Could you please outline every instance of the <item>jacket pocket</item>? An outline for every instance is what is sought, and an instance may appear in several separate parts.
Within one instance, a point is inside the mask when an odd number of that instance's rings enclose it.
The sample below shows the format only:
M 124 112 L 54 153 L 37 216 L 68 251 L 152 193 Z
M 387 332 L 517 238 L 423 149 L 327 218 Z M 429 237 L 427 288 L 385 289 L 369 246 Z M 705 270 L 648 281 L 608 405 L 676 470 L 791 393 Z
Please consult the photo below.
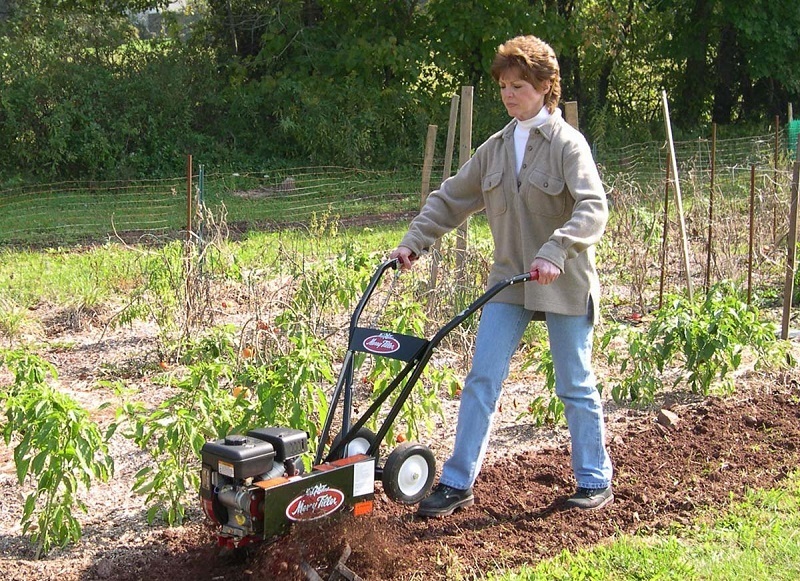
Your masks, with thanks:
M 526 205 L 531 212 L 539 215 L 552 217 L 561 216 L 566 211 L 568 195 L 565 182 L 562 178 L 549 175 L 540 170 L 534 169 L 529 173 L 523 192 Z
M 503 171 L 491 172 L 484 176 L 482 183 L 482 190 L 487 214 L 492 215 L 498 215 L 504 213 L 507 207 L 505 196 L 502 186 L 503 176 Z

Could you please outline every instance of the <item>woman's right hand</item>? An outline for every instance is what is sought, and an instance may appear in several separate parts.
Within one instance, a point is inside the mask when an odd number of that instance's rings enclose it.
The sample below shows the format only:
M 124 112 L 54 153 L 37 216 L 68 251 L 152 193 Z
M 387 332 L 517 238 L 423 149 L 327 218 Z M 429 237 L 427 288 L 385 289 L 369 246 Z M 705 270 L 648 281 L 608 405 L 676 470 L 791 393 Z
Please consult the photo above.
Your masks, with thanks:
M 401 269 L 404 270 L 410 269 L 413 265 L 413 263 L 417 258 L 416 254 L 410 249 L 404 246 L 399 246 L 389 254 L 389 259 L 398 259 Z

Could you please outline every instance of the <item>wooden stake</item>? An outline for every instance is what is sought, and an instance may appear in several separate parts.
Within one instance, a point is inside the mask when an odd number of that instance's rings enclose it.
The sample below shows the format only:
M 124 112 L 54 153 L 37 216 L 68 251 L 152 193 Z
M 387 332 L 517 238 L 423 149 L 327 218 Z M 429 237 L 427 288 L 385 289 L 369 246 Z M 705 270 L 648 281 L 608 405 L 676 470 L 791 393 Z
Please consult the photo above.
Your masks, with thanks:
M 474 87 L 470 86 L 462 86 L 461 104 L 461 117 L 459 151 L 459 169 L 470 159 L 472 146 L 471 140 Z M 460 280 L 464 280 L 466 272 L 466 254 L 469 218 L 464 223 L 459 226 L 457 230 L 456 249 L 456 273 Z
M 772 231 L 773 247 L 776 243 L 777 239 L 777 217 L 778 211 L 777 207 L 778 193 L 778 182 L 779 178 L 778 173 L 779 169 L 780 137 L 780 120 L 778 114 L 775 117 L 775 133 L 773 157 L 773 197 L 772 210 L 773 218 Z
M 579 125 L 578 108 L 576 101 L 565 102 L 565 118 L 566 122 L 576 129 L 579 129 Z
M 438 126 L 429 124 L 427 132 L 424 155 L 422 174 L 421 196 L 420 203 L 420 209 L 424 206 L 427 198 L 430 192 L 430 180 L 435 150 L 435 145 Z
M 711 261 L 713 245 L 713 217 L 715 189 L 716 144 L 716 123 L 712 123 L 712 139 L 711 156 L 710 179 L 709 204 L 708 221 L 707 248 L 706 267 L 705 288 L 706 294 L 710 288 L 711 270 Z
M 784 291 L 783 310 L 781 332 L 781 338 L 785 340 L 789 338 L 789 326 L 794 287 L 794 276 L 796 264 L 797 227 L 798 195 L 800 179 L 800 155 L 793 165 L 793 176 L 791 189 L 790 220 L 790 225 L 787 240 L 787 258 Z M 798 136 L 798 151 L 800 151 L 800 136 Z
M 460 100 L 458 95 L 453 95 L 451 99 L 451 104 L 445 153 L 443 171 L 443 181 L 451 177 L 453 156 L 455 140 L 455 133 L 458 119 L 459 103 Z
M 454 145 L 455 141 L 455 133 L 458 119 L 459 99 L 459 95 L 453 95 L 451 99 L 451 104 L 443 169 L 442 183 L 451 176 Z M 436 286 L 438 277 L 441 240 L 438 240 L 434 245 L 430 262 L 430 273 L 428 285 L 428 291 L 432 291 Z M 432 299 L 429 299 L 429 308 L 433 308 Z M 429 297 L 434 296 L 429 293 Z
M 665 123 L 671 159 L 671 167 L 679 222 L 684 264 L 684 268 L 686 275 L 687 292 L 690 300 L 693 298 L 693 289 L 689 258 L 689 254 L 688 241 L 683 210 L 681 192 L 673 139 L 666 90 L 662 90 L 662 98 L 665 117 Z
M 663 299 L 665 288 L 665 283 L 667 266 L 667 245 L 669 225 L 669 216 L 668 212 L 670 172 L 670 166 L 671 154 L 668 152 L 666 171 L 664 196 L 663 211 L 663 227 L 662 236 L 661 259 L 660 287 L 659 292 L 659 310 L 663 305 Z

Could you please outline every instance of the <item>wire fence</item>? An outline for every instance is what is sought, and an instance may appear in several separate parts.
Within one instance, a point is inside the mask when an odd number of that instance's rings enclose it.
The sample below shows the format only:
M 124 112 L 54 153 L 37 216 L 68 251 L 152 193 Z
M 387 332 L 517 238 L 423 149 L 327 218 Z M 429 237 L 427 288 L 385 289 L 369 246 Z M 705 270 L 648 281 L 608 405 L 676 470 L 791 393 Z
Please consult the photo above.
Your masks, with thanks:
M 674 147 L 684 204 L 680 215 L 676 208 L 676 190 L 667 173 L 669 147 L 664 143 L 650 142 L 594 152 L 612 207 L 610 224 L 597 249 L 602 286 L 615 288 L 615 299 L 606 308 L 617 318 L 658 309 L 665 292 L 682 292 L 688 287 L 706 290 L 717 281 L 735 281 L 759 293 L 759 303 L 783 308 L 782 334 L 788 334 L 790 307 L 797 299 L 791 200 L 797 189 L 797 165 L 788 154 L 786 131 L 743 138 L 675 142 Z M 402 171 L 374 171 L 337 167 L 300 167 L 230 172 L 209 170 L 199 163 L 186 176 L 131 182 L 69 182 L 25 185 L 0 191 L 0 248 L 47 248 L 120 241 L 130 244 L 158 244 L 194 236 L 204 241 L 203 224 L 224 225 L 225 236 L 254 230 L 288 233 L 296 229 L 319 233 L 319 225 L 358 226 L 409 219 L 420 209 L 422 165 Z M 466 250 L 482 264 L 488 260 L 484 243 L 468 244 Z M 432 160 L 432 185 L 444 174 L 444 156 Z M 465 266 L 457 261 L 453 269 L 457 279 Z M 455 236 L 446 238 L 444 249 L 452 248 Z M 457 248 L 446 260 L 463 255 Z M 291 256 L 305 261 L 301 249 Z M 317 250 L 324 251 L 325 241 L 320 239 Z
M 186 191 L 185 178 L 130 182 L 67 182 L 21 186 L 0 191 L 0 244 L 17 244 L 38 246 L 72 244 L 85 241 L 95 241 L 109 238 L 120 232 L 137 232 L 143 235 L 160 236 L 183 227 L 186 208 Z
M 156 180 L 116 182 L 69 182 L 27 185 L 0 190 L 0 246 L 55 246 L 89 242 L 99 242 L 121 238 L 128 241 L 177 238 L 185 235 L 200 202 L 213 213 L 224 207 L 229 225 L 236 230 L 288 228 L 306 224 L 323 214 L 345 221 L 361 216 L 409 212 L 418 207 L 419 195 L 413 172 L 378 172 L 336 167 L 299 167 L 268 171 L 208 172 L 199 164 L 192 175 Z
M 770 246 L 772 259 L 776 259 L 777 245 L 786 239 L 789 222 L 792 163 L 788 155 L 786 131 L 780 131 L 770 135 L 759 135 L 721 140 L 701 139 L 674 143 L 680 189 L 687 203 L 684 208 L 686 225 L 685 235 L 691 246 L 689 253 L 691 271 L 704 273 L 706 284 L 712 279 L 739 277 L 750 266 L 744 260 L 752 247 L 762 252 Z M 626 225 L 620 214 L 634 205 L 640 217 L 642 208 L 648 208 L 651 216 L 669 216 L 667 227 L 673 230 L 673 242 L 680 224 L 675 207 L 673 177 L 668 167 L 669 149 L 666 143 L 649 142 L 632 145 L 598 156 L 611 203 L 616 206 L 618 222 L 632 231 L 633 225 Z M 724 260 L 728 256 L 738 256 L 740 260 Z
M 128 241 L 181 237 L 192 223 L 192 207 L 201 201 L 211 211 L 224 206 L 228 224 L 235 230 L 288 228 L 306 225 L 323 214 L 345 223 L 411 215 L 419 208 L 421 167 L 385 172 L 336 167 L 298 167 L 254 171 L 222 172 L 196 164 L 193 174 L 164 179 L 117 182 L 69 182 L 24 185 L 0 190 L 0 246 L 57 246 L 122 238 Z M 701 139 L 675 143 L 680 183 L 687 196 L 708 195 L 713 160 L 717 188 L 723 196 L 748 191 L 751 167 L 756 166 L 759 179 L 771 182 L 762 192 L 770 189 L 787 204 L 789 171 L 787 131 L 772 134 L 720 140 Z M 623 184 L 635 184 L 641 191 L 655 194 L 663 191 L 666 175 L 668 147 L 659 141 L 597 151 L 596 158 L 612 199 Z M 444 160 L 436 159 L 432 175 L 441 177 Z
M 772 135 L 759 135 L 718 140 L 704 138 L 690 141 L 675 142 L 675 152 L 681 181 L 687 180 L 691 182 L 702 175 L 706 181 L 713 165 L 719 175 L 728 174 L 749 173 L 751 164 L 763 170 L 772 168 L 787 171 L 789 167 L 786 130 Z M 618 149 L 601 151 L 596 157 L 607 174 L 624 174 L 641 184 L 659 182 L 665 179 L 669 150 L 665 142 L 646 142 L 629 145 Z

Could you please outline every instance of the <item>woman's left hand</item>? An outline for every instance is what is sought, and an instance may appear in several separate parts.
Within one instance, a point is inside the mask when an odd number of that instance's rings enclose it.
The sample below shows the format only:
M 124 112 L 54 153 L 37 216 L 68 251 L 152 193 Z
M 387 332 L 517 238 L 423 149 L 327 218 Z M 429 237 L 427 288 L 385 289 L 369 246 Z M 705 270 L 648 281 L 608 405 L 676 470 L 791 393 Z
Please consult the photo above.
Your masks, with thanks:
M 560 269 L 554 264 L 542 258 L 536 258 L 531 265 L 530 272 L 538 271 L 538 277 L 537 281 L 539 284 L 546 285 L 555 281 L 562 273 Z

